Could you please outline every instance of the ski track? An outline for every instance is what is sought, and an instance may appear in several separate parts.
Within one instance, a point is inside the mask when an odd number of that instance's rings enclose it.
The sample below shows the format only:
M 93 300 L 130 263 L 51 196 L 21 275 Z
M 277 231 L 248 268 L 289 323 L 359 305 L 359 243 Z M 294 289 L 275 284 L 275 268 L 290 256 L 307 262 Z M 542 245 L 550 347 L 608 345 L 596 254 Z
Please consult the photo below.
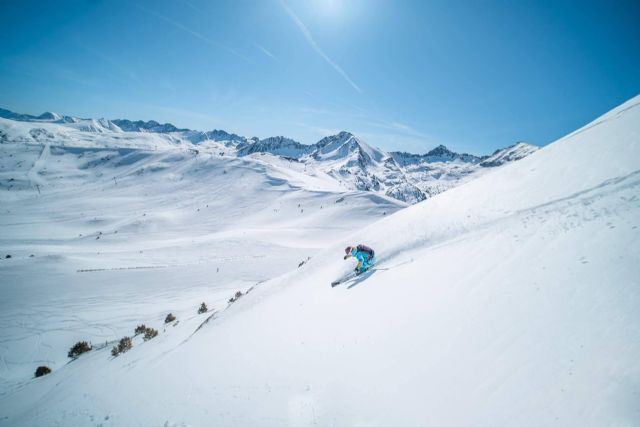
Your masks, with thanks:
M 110 268 L 82 269 L 75 270 L 78 273 L 96 272 L 109 271 L 134 270 L 143 269 L 157 269 L 181 267 L 198 265 L 209 264 L 213 262 L 259 259 L 266 258 L 266 255 L 252 255 L 248 256 L 220 257 L 211 257 L 207 259 L 207 261 L 195 263 L 185 263 L 165 265 L 147 266 L 112 267 Z
M 50 143 L 44 143 L 43 147 L 39 157 L 34 163 L 32 167 L 27 174 L 28 179 L 31 181 L 32 185 L 35 184 L 35 185 L 44 186 L 46 183 L 44 179 L 40 177 L 40 174 L 44 169 L 49 158 L 50 154 Z

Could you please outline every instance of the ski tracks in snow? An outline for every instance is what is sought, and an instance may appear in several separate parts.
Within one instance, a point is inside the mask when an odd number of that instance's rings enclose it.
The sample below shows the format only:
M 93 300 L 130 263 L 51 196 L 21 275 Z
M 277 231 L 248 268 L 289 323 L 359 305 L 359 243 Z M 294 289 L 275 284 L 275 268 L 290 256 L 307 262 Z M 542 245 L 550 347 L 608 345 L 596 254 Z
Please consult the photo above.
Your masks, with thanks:
M 27 173 L 28 178 L 34 186 L 45 186 L 45 181 L 40 175 L 50 155 L 50 143 L 45 143 L 38 159 L 34 163 L 31 169 Z
M 235 261 L 242 260 L 248 260 L 266 258 L 266 255 L 247 255 L 245 256 L 217 257 L 212 257 L 203 262 L 167 264 L 151 266 L 138 266 L 116 267 L 106 268 L 84 269 L 79 269 L 75 271 L 78 273 L 113 271 L 138 270 L 151 269 L 157 269 L 181 267 L 209 264 L 213 262 Z
M 513 216 L 504 219 L 519 218 L 525 228 L 535 223 L 543 224 L 549 221 L 552 214 L 562 217 L 555 229 L 547 231 L 553 234 L 564 232 L 601 217 L 619 217 L 621 213 L 626 211 L 640 209 L 640 169 L 629 174 L 607 180 L 598 185 L 563 198 L 558 199 L 526 209 L 515 212 Z M 614 222 L 607 222 L 608 228 L 615 228 Z M 605 200 L 613 200 L 613 202 L 602 202 Z M 614 198 L 609 196 L 618 195 Z

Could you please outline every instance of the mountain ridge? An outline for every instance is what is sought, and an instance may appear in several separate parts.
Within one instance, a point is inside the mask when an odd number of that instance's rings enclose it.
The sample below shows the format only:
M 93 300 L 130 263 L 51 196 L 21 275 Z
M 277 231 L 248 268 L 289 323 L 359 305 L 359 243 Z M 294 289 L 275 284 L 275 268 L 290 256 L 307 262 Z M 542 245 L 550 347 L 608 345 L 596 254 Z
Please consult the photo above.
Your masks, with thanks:
M 81 120 L 105 120 L 114 124 L 124 131 L 129 132 L 151 132 L 156 133 L 189 132 L 199 133 L 214 141 L 227 141 L 248 142 L 256 138 L 243 136 L 220 129 L 205 131 L 187 128 L 180 128 L 168 122 L 162 123 L 155 120 L 105 119 L 106 118 L 96 119 L 75 117 L 48 111 L 37 116 L 21 113 L 17 113 L 8 109 L 0 108 L 0 117 L 20 121 L 56 123 L 75 123 Z M 456 152 L 441 144 L 423 154 L 400 151 L 392 151 L 388 153 L 402 156 L 454 158 L 459 157 L 467 160 L 488 158 L 499 151 L 512 146 L 497 149 L 490 155 L 477 156 L 470 154 Z M 289 141 L 304 147 L 323 146 L 336 139 L 354 137 L 355 135 L 348 131 L 343 130 L 336 134 L 324 137 L 315 143 L 309 144 L 302 143 L 294 139 L 282 135 L 257 138 L 259 142 L 278 140 Z M 522 144 L 532 145 L 522 141 L 515 144 Z M 251 152 L 259 152 L 255 150 Z
M 256 137 L 249 138 L 222 130 L 201 131 L 177 127 L 170 123 L 160 123 L 154 120 L 102 119 L 82 119 L 50 112 L 36 116 L 0 109 L 0 117 L 16 121 L 67 126 L 85 132 L 108 134 L 128 132 L 135 138 L 145 136 L 157 135 L 170 146 L 186 145 L 197 151 L 207 148 L 216 149 L 218 154 L 238 157 L 272 155 L 311 166 L 310 173 L 314 170 L 330 176 L 347 189 L 376 192 L 411 204 L 419 202 L 482 174 L 488 169 L 519 160 L 537 151 L 537 147 L 522 142 L 495 151 L 490 155 L 480 156 L 454 152 L 442 144 L 423 154 L 416 154 L 396 151 L 389 152 L 373 147 L 352 133 L 347 131 L 323 137 L 314 144 L 305 144 L 285 136 L 274 136 L 261 139 Z M 35 139 L 48 138 L 49 133 L 34 129 L 31 137 Z

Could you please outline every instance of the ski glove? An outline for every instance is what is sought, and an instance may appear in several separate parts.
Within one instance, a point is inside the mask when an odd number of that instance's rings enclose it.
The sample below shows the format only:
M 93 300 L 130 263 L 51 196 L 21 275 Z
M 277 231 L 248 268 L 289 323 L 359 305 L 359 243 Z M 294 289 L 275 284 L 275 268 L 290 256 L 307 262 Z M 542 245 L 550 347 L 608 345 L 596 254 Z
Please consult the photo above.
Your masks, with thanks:
M 342 258 L 345 260 L 347 260 L 350 256 L 351 255 L 346 255 Z

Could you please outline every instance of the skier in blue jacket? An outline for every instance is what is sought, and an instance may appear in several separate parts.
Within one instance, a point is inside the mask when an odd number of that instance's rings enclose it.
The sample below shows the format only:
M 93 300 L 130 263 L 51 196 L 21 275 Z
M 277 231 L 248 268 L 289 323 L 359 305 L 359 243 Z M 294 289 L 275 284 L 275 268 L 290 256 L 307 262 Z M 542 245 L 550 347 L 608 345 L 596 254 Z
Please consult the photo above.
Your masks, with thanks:
M 356 273 L 358 275 L 364 272 L 373 266 L 376 262 L 374 250 L 364 245 L 360 244 L 356 246 L 349 246 L 345 248 L 345 255 L 343 259 L 346 260 L 351 257 L 358 259 L 358 264 L 354 270 Z

